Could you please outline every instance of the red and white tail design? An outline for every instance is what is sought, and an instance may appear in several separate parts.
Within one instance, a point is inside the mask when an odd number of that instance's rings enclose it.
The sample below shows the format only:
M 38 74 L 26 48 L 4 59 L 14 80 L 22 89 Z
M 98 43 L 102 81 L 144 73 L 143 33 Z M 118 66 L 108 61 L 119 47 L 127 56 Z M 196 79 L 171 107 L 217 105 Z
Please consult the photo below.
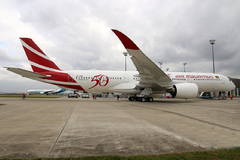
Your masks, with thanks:
M 31 66 L 34 72 L 38 72 L 38 73 L 42 72 L 51 71 L 61 71 L 61 69 L 45 54 L 44 53 L 34 42 L 32 39 L 28 38 L 20 38 L 20 40 L 25 51 Z
M 40 81 L 51 84 L 57 85 L 61 87 L 76 89 L 80 90 L 84 90 L 68 73 L 61 70 L 40 48 L 36 45 L 32 39 L 28 38 L 20 38 L 20 40 L 27 56 L 31 66 L 34 72 L 39 74 L 29 73 L 29 71 L 24 71 L 24 76 L 30 78 L 34 78 Z M 13 72 L 18 73 L 22 74 L 23 72 L 22 70 L 16 69 L 10 69 L 13 70 L 18 70 Z

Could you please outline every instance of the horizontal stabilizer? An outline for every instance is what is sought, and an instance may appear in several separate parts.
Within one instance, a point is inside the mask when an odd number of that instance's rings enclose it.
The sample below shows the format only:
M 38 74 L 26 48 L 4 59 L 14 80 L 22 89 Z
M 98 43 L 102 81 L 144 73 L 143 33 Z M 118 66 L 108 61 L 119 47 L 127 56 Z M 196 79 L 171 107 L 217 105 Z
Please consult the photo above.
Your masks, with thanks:
M 31 79 L 43 77 L 51 77 L 51 75 L 47 75 L 41 74 L 34 72 L 26 70 L 19 68 L 7 67 L 3 67 L 10 71 L 20 75 L 23 77 L 31 78 Z

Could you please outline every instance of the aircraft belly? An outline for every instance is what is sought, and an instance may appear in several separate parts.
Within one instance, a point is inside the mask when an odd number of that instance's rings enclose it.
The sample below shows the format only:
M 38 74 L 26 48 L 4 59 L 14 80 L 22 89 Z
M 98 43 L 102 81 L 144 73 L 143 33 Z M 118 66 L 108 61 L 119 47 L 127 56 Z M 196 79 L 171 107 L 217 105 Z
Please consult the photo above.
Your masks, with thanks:
M 115 90 L 109 89 L 109 91 L 119 93 L 133 94 L 140 94 L 141 92 L 141 90 L 129 89 L 113 89 Z

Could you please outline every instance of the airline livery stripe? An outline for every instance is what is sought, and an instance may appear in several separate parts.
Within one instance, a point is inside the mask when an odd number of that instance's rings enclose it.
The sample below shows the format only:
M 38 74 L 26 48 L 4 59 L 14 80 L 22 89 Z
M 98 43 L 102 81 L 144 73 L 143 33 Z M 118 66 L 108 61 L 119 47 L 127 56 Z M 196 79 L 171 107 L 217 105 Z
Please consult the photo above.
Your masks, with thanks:
M 76 84 L 73 83 L 62 82 L 64 83 L 61 82 L 61 83 L 57 81 L 47 80 L 43 80 L 39 79 L 39 81 L 46 83 L 52 84 L 55 85 L 64 87 L 74 89 L 85 91 L 80 85 L 75 83 Z
M 31 47 L 22 40 L 20 39 L 23 46 L 37 55 L 50 61 L 51 61 L 49 57 L 45 55 L 44 55 Z
M 59 70 L 47 67 L 36 63 L 29 60 L 30 64 L 34 66 L 45 70 L 58 72 L 62 70 Z
M 77 90 L 86 91 L 79 85 L 68 85 L 58 84 L 52 83 L 50 84 L 56 85 L 67 88 L 75 89 Z
M 66 85 L 70 85 L 79 86 L 79 84 L 71 82 L 65 82 L 52 80 L 43 79 L 45 80 L 41 79 L 40 81 L 48 83 L 52 83 Z
M 54 69 L 60 70 L 53 62 L 45 59 L 37 55 L 30 51 L 26 48 L 23 46 L 23 47 L 26 52 L 27 58 L 28 56 L 29 61 L 35 62 L 37 64 L 42 65 L 46 67 L 48 67 Z M 34 70 L 35 72 L 39 72 L 39 70 Z
M 20 40 L 24 41 L 26 44 L 30 46 L 35 50 L 41 53 L 46 56 L 46 55 L 35 43 L 31 38 L 21 38 L 20 36 Z

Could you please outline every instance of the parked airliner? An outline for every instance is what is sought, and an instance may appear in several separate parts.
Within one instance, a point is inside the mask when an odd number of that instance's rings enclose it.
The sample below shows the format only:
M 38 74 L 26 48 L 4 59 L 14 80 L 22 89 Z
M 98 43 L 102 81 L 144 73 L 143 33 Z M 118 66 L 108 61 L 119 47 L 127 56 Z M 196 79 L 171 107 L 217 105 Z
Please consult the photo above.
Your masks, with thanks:
M 154 97 L 158 97 L 164 93 L 171 93 L 172 97 L 188 99 L 196 97 L 199 92 L 209 92 L 228 91 L 232 90 L 236 87 L 229 78 L 221 74 L 203 73 L 177 72 L 164 72 L 137 47 L 132 40 L 118 30 L 112 29 L 112 30 L 120 40 L 130 56 L 135 66 L 137 71 L 116 71 L 98 70 L 94 71 L 84 70 L 74 70 L 64 71 L 59 68 L 30 38 L 20 38 L 20 40 L 33 70 L 33 72 L 18 68 L 8 67 L 4 67 L 10 71 L 31 79 L 59 86 L 61 88 L 75 89 L 91 93 L 98 92 L 114 92 L 135 95 L 128 98 L 131 101 L 138 100 L 143 102 L 148 101 L 152 102 Z
M 27 90 L 27 94 L 47 94 L 45 95 L 52 94 L 56 94 L 66 91 L 66 89 L 29 89 L 31 90 Z

